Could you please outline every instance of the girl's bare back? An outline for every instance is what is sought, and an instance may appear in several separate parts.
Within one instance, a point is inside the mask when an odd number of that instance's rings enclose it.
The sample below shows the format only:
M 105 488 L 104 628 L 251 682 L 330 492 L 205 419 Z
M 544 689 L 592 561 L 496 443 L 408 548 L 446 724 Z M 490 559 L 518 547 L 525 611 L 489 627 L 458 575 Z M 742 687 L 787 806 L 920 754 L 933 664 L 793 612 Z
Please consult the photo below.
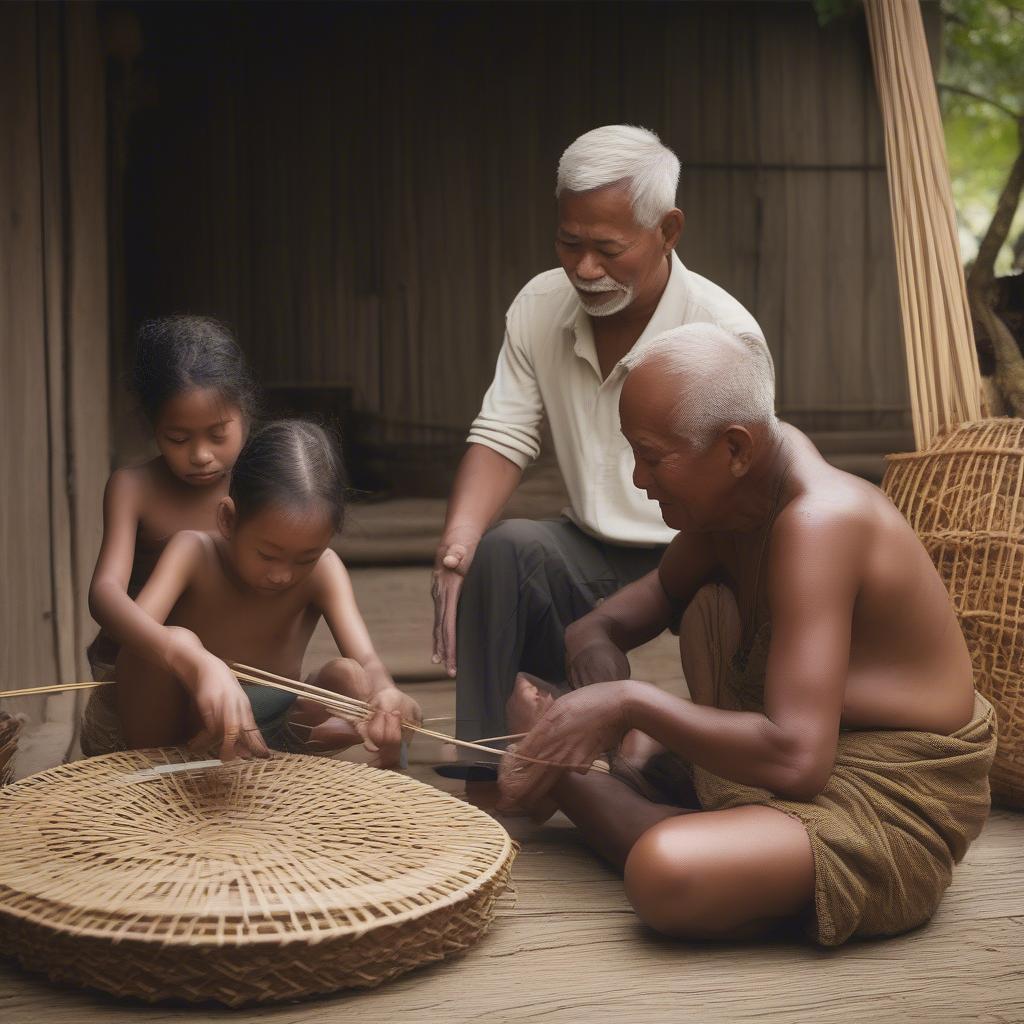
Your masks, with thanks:
M 194 533 L 203 545 L 204 555 L 188 585 L 168 617 L 167 625 L 185 627 L 195 633 L 209 652 L 225 661 L 239 661 L 294 679 L 299 678 L 304 654 L 320 616 L 320 610 L 312 600 L 320 581 L 319 567 L 300 583 L 282 593 L 260 592 L 239 582 L 234 578 L 223 548 L 223 537 L 208 533 Z

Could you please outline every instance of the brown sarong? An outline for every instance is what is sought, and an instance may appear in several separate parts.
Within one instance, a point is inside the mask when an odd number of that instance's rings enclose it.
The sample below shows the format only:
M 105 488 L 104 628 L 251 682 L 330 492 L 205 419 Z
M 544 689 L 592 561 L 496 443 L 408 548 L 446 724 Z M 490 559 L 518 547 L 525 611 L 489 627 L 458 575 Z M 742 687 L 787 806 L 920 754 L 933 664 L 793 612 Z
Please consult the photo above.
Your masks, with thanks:
M 704 811 L 751 805 L 771 806 L 803 822 L 810 840 L 815 864 L 814 912 L 806 924 L 811 937 L 824 946 L 837 946 L 852 937 L 863 938 L 898 934 L 924 923 L 932 916 L 951 880 L 952 870 L 982 829 L 990 807 L 988 773 L 997 744 L 995 711 L 983 696 L 976 694 L 973 721 L 950 735 L 904 730 L 845 731 L 840 734 L 834 770 L 823 791 L 808 803 L 778 799 L 769 791 L 736 783 L 666 754 L 655 757 L 644 773 L 648 782 L 664 793 L 675 783 L 681 790 L 690 780 Z M 722 683 L 727 706 L 748 710 L 761 709 L 769 630 L 763 626 L 748 654 L 735 658 Z

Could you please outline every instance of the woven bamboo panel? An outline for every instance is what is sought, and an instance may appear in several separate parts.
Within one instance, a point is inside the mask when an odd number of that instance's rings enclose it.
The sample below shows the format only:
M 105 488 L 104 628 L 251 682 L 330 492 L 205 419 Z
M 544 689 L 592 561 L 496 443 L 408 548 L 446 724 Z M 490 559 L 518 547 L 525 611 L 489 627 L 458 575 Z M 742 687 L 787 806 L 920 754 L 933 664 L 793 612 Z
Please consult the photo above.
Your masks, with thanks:
M 116 753 L 54 768 L 0 791 L 0 950 L 52 978 L 145 1000 L 217 1001 L 231 1006 L 298 998 L 348 987 L 369 987 L 467 948 L 489 927 L 516 850 L 503 828 L 480 810 L 398 774 L 349 763 L 294 755 L 158 774 L 152 768 L 185 760 L 178 750 Z
M 186 21 L 162 5 L 133 4 L 159 79 L 159 100 L 132 113 L 124 194 L 130 319 L 161 309 L 201 309 L 231 322 L 265 385 L 348 387 L 381 440 L 432 445 L 439 439 L 427 426 L 452 429 L 460 442 L 493 375 L 508 305 L 531 277 L 554 266 L 555 171 L 562 150 L 583 131 L 619 120 L 656 130 L 684 163 L 678 202 L 688 217 L 680 252 L 685 265 L 729 291 L 757 317 L 777 361 L 779 402 L 788 414 L 832 430 L 903 426 L 908 388 L 885 165 L 884 135 L 862 19 L 837 19 L 823 32 L 809 2 L 701 2 L 684 3 L 477 3 L 400 5 L 385 19 L 373 4 L 248 4 L 246 19 L 231 18 L 220 4 L 191 5 Z M 334 131 L 341 96 L 350 97 L 362 113 Z M 129 360 L 133 349 L 122 333 L 114 342 L 115 359 Z M 939 30 L 939 13 L 931 2 L 922 11 L 929 30 Z
M 925 451 L 891 456 L 882 487 L 908 520 L 926 547 L 949 591 L 971 653 L 977 689 L 992 702 L 998 714 L 999 744 L 991 775 L 993 797 L 1008 806 L 1024 807 L 1024 492 L 1024 419 L 991 419 L 965 424 L 939 437 Z

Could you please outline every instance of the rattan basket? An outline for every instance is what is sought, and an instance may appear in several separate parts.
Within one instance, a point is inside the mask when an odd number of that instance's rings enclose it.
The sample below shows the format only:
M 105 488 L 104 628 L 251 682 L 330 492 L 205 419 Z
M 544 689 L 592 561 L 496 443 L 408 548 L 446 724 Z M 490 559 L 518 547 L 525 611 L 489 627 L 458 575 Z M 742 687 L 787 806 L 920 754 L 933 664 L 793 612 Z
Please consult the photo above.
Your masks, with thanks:
M 179 750 L 108 754 L 46 771 L 0 790 L 0 950 L 52 978 L 145 1000 L 215 1001 L 232 1006 L 292 999 L 349 987 L 368 987 L 467 948 L 489 928 L 516 851 L 504 828 L 483 812 L 424 784 L 391 772 L 323 758 L 283 754 L 268 760 L 154 771 L 186 760 Z
M 972 656 L 977 688 L 991 701 L 997 711 L 999 734 L 998 749 L 990 776 L 994 799 L 1010 806 L 1024 807 L 1024 419 L 991 419 L 963 425 L 937 439 L 925 451 L 891 456 L 882 487 L 909 521 L 933 559 L 949 591 Z

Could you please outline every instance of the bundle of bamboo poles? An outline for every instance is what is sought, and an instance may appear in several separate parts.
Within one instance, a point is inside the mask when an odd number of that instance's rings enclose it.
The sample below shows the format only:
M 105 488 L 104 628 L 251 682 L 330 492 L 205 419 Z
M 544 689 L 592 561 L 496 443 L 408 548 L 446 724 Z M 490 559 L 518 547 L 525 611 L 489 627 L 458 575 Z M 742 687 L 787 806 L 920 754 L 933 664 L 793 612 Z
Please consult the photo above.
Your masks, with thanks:
M 981 381 L 962 267 L 941 117 L 919 4 L 905 0 L 864 0 L 879 100 L 884 122 L 890 200 L 915 441 L 918 451 L 926 448 L 941 430 L 981 418 Z

